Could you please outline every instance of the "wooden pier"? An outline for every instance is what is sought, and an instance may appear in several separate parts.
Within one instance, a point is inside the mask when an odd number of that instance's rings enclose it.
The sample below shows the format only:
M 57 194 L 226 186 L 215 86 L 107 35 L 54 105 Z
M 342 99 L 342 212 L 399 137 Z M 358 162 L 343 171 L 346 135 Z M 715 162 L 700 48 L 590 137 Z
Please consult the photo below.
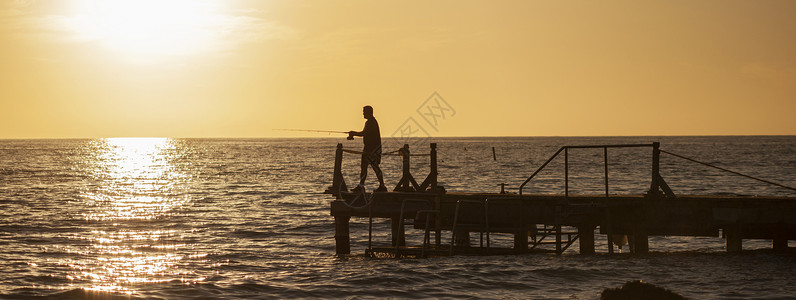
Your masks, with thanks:
M 402 256 L 480 255 L 539 252 L 561 254 L 578 240 L 580 254 L 595 254 L 595 231 L 607 236 L 609 254 L 614 252 L 612 240 L 626 236 L 632 253 L 648 253 L 650 236 L 723 236 L 726 240 L 726 249 L 730 252 L 741 251 L 743 239 L 773 239 L 773 249 L 787 250 L 789 240 L 796 240 L 796 197 L 695 196 L 675 195 L 660 175 L 658 167 L 661 150 L 658 143 L 647 144 L 571 146 L 564 146 L 521 185 L 518 194 L 500 193 L 464 193 L 448 192 L 437 184 L 436 145 L 430 144 L 430 172 L 424 181 L 418 184 L 409 172 L 410 154 L 407 144 L 399 152 L 404 161 L 403 175 L 393 192 L 348 192 L 341 170 L 344 149 L 338 144 L 334 168 L 333 183 L 325 192 L 336 197 L 331 203 L 331 214 L 335 219 L 336 252 L 340 255 L 350 254 L 350 233 L 349 222 L 352 217 L 368 218 L 369 230 L 366 255 L 400 257 Z M 651 149 L 653 161 L 650 190 L 642 195 L 608 195 L 608 148 L 647 147 Z M 605 152 L 605 195 L 570 195 L 569 187 L 568 150 L 576 148 L 602 148 Z M 522 194 L 524 186 L 550 162 L 562 152 L 565 160 L 565 191 L 562 195 L 534 194 Z M 374 246 L 372 224 L 379 219 L 391 219 L 391 240 L 381 242 L 381 246 Z M 493 234 L 513 234 L 513 245 L 498 247 L 494 245 Z M 407 245 L 406 232 L 407 227 L 423 235 L 415 245 Z M 470 240 L 471 233 L 478 233 L 477 243 Z

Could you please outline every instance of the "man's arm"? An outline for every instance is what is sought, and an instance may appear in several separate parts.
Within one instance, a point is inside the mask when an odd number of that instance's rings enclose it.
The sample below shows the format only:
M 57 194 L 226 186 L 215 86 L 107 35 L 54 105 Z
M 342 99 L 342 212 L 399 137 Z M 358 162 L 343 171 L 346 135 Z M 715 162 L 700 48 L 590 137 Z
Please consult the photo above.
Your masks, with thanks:
M 362 131 L 349 131 L 349 138 L 353 138 L 353 136 L 364 136 L 365 134 L 368 130 L 368 122 L 366 122 L 364 127 Z

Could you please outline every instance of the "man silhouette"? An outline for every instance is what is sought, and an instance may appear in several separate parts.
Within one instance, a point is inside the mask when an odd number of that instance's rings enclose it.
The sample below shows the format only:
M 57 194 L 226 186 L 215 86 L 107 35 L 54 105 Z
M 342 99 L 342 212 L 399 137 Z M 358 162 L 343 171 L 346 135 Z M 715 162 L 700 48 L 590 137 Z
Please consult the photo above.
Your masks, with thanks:
M 364 188 L 364 184 L 367 176 L 367 168 L 369 164 L 372 167 L 377 177 L 380 184 L 376 191 L 388 191 L 384 184 L 382 171 L 379 166 L 382 152 L 381 145 L 380 129 L 377 121 L 373 115 L 373 108 L 370 106 L 363 106 L 363 117 L 367 120 L 362 131 L 349 131 L 349 139 L 353 139 L 354 136 L 362 136 L 364 145 L 362 153 L 361 166 L 360 183 L 353 191 L 358 191 Z

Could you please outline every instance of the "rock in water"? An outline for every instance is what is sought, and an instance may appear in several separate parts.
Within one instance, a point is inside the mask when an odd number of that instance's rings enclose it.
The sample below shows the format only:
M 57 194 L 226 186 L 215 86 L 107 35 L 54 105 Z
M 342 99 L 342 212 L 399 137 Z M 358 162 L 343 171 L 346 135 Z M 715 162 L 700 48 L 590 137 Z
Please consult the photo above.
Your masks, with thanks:
M 662 287 L 657 286 L 637 280 L 635 281 L 630 281 L 626 283 L 621 287 L 612 289 L 608 288 L 603 291 L 600 298 L 602 300 L 616 300 L 637 299 L 660 300 L 681 300 L 686 298 Z

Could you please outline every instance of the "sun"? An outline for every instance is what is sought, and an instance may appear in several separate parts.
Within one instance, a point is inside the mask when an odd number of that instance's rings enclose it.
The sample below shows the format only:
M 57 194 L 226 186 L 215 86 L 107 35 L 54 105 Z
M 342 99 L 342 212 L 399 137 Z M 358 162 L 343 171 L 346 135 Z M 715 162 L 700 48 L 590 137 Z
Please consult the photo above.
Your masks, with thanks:
M 68 27 L 83 39 L 96 41 L 106 48 L 118 52 L 136 56 L 183 55 L 203 52 L 213 47 L 219 31 L 220 16 L 216 13 L 221 1 L 175 0 L 82 0 L 74 3 L 74 16 L 68 19 Z

